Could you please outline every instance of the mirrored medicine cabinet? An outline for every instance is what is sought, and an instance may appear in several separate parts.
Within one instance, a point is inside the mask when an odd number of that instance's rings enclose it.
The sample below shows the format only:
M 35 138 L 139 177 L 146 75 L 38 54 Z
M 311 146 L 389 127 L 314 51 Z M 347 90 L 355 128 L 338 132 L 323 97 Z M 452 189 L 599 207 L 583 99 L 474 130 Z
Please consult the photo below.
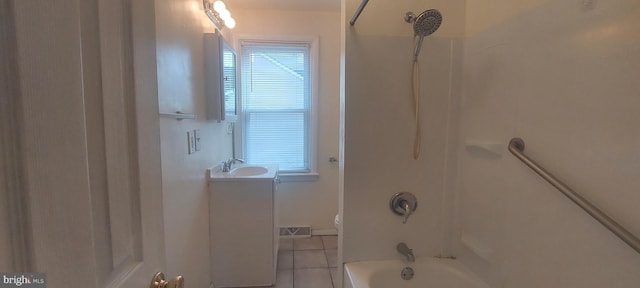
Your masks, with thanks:
M 233 122 L 237 120 L 238 111 L 237 90 L 237 56 L 235 51 L 231 45 L 218 33 L 204 33 L 205 94 L 206 110 L 207 120 L 213 120 Z

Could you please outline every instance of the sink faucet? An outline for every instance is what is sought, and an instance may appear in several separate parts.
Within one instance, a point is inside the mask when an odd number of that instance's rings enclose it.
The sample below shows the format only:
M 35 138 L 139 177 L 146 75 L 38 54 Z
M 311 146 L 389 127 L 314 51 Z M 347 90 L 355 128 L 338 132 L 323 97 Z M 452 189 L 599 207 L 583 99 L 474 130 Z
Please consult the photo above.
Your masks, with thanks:
M 226 161 L 221 162 L 222 168 L 222 172 L 228 172 L 230 171 L 233 164 L 237 162 L 243 163 L 245 162 L 243 159 L 231 158 Z
M 409 248 L 406 243 L 402 242 L 396 246 L 398 252 L 406 257 L 408 262 L 414 262 L 415 260 L 415 258 L 412 249 Z

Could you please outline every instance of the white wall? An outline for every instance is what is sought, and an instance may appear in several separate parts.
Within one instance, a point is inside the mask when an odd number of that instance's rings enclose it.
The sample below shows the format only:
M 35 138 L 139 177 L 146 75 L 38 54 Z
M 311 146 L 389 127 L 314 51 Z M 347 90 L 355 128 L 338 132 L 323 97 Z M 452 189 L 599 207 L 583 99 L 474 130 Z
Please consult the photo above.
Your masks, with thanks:
M 636 234 L 640 235 L 639 187 L 640 183 L 640 131 L 637 126 L 640 121 L 640 82 L 636 80 L 640 72 L 640 33 L 640 3 L 636 1 L 495 1 L 490 2 L 467 1 L 467 34 L 464 51 L 464 77 L 459 154 L 458 216 L 456 220 L 455 255 L 495 287 L 637 287 L 640 282 L 640 256 L 506 151 L 506 145 L 511 137 L 522 137 L 526 143 L 526 153 Z M 498 144 L 497 154 L 483 151 L 482 146 Z
M 448 180 L 445 173 L 449 142 L 454 140 L 447 128 L 457 116 L 455 105 L 457 94 L 456 85 L 459 71 L 461 39 L 464 29 L 464 1 L 371 1 L 354 26 L 346 25 L 345 86 L 344 176 L 342 257 L 345 262 L 375 259 L 389 259 L 401 257 L 395 249 L 397 243 L 403 241 L 413 248 L 417 258 L 449 253 L 443 241 L 447 238 L 448 206 Z M 412 25 L 404 22 L 403 15 L 410 10 L 417 14 L 436 7 L 443 15 L 444 20 L 439 30 L 430 37 L 425 38 L 420 56 L 422 152 L 419 160 L 413 160 L 414 120 L 411 75 L 414 44 Z M 412 192 L 418 198 L 418 208 L 406 224 L 402 225 L 402 218 L 389 210 L 389 200 L 393 194 L 402 191 Z M 346 0 L 345 22 L 350 20 L 360 1 Z
M 209 239 L 209 216 L 207 183 L 205 170 L 231 156 L 231 135 L 227 134 L 226 124 L 205 120 L 203 60 L 203 48 L 202 33 L 214 31 L 213 25 L 203 12 L 202 1 L 156 0 L 156 15 L 159 111 L 167 113 L 178 111 L 197 114 L 197 120 L 178 120 L 167 118 L 160 118 L 162 157 L 162 171 L 167 269 L 166 276 L 183 275 L 190 287 L 209 287 L 210 280 Z M 202 139 L 202 150 L 190 155 L 187 152 L 187 131 L 200 128 Z
M 329 157 L 338 157 L 339 132 L 340 34 L 340 11 L 252 10 L 235 8 L 231 1 L 228 6 L 238 25 L 232 31 L 234 39 L 253 36 L 262 38 L 303 37 L 315 36 L 319 38 L 319 58 L 318 93 L 317 97 L 318 125 L 317 139 L 318 151 L 317 171 L 320 175 L 318 181 L 304 182 L 284 182 L 279 185 L 279 190 L 276 196 L 279 207 L 279 218 L 281 226 L 297 225 L 311 225 L 313 230 L 327 230 L 334 229 L 333 221 L 338 209 L 338 164 L 328 162 Z

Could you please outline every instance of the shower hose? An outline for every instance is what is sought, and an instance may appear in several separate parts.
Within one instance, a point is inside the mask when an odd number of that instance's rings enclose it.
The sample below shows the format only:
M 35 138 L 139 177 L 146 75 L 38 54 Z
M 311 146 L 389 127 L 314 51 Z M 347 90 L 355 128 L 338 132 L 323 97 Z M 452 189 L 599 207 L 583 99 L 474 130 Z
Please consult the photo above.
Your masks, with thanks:
M 419 117 L 420 111 L 419 99 L 420 91 L 419 64 L 416 56 L 413 61 L 412 84 L 412 89 L 414 101 L 415 109 L 415 135 L 413 151 L 413 156 L 414 160 L 420 159 L 419 158 L 421 150 L 421 136 L 420 121 Z

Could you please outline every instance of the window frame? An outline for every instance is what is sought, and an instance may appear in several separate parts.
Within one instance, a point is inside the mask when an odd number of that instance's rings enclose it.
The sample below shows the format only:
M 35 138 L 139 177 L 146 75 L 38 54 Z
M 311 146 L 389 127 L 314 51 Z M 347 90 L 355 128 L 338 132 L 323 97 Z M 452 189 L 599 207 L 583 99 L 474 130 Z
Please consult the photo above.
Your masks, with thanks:
M 239 60 L 238 67 L 238 75 L 242 75 L 242 70 L 244 56 L 242 46 L 247 45 L 269 45 L 280 46 L 293 45 L 298 46 L 303 45 L 308 46 L 309 52 L 309 107 L 307 116 L 308 120 L 306 131 L 308 168 L 303 170 L 283 170 L 279 171 L 280 179 L 284 181 L 315 181 L 320 176 L 317 172 L 318 147 L 317 142 L 318 129 L 317 118 L 318 73 L 319 53 L 318 55 L 319 39 L 317 36 L 256 36 L 238 35 L 235 40 Z M 234 126 L 234 156 L 240 158 L 244 158 L 245 154 L 245 146 L 246 132 L 243 128 L 246 124 L 246 120 L 244 108 L 244 94 L 242 90 L 242 83 L 239 86 L 239 113 L 238 121 Z

